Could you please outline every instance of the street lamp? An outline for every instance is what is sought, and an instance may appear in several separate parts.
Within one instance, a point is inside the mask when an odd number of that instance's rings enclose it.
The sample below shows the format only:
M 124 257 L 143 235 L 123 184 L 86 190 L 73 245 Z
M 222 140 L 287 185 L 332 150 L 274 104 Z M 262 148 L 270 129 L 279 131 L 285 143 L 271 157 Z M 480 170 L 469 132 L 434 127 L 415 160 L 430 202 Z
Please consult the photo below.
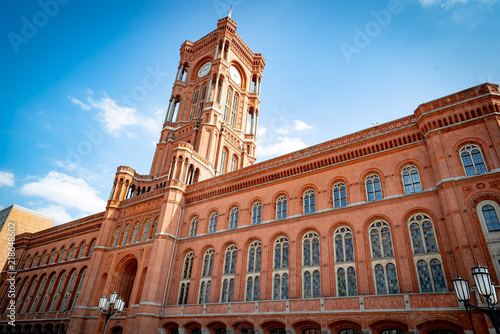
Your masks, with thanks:
M 478 291 L 488 306 L 487 308 L 481 308 L 468 303 L 471 297 L 469 285 L 467 280 L 462 278 L 458 275 L 457 279 L 452 280 L 454 287 L 456 296 L 459 302 L 463 302 L 467 312 L 471 309 L 476 310 L 488 316 L 493 324 L 497 334 L 500 334 L 500 323 L 499 325 L 500 310 L 495 309 L 498 299 L 495 287 L 491 280 L 491 277 L 487 267 L 480 266 L 478 262 L 477 266 L 472 268 L 472 274 Z
M 106 296 L 100 297 L 99 302 L 99 310 L 105 317 L 105 323 L 104 327 L 103 334 L 106 333 L 107 324 L 110 318 L 115 314 L 123 311 L 124 306 L 125 302 L 122 298 L 117 298 L 118 294 L 115 292 L 111 293 L 109 300 Z

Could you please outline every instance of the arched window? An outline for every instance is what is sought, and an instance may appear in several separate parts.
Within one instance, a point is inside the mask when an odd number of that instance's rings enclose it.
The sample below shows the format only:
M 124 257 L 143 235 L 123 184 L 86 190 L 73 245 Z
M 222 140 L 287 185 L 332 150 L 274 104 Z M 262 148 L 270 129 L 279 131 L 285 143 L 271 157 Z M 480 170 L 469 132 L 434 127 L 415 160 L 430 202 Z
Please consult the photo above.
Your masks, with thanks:
M 277 238 L 274 244 L 274 249 L 273 292 L 273 300 L 288 299 L 288 291 L 289 287 L 288 285 L 289 247 L 289 243 L 287 237 L 282 236 Z
M 73 254 L 75 247 L 75 246 L 73 243 L 70 247 L 70 248 L 67 258 L 68 261 L 72 259 Z
M 45 260 L 47 256 L 47 252 L 45 250 L 43 254 L 42 253 L 42 258 L 40 262 L 40 265 L 45 265 Z
M 70 277 L 61 305 L 59 310 L 67 309 L 67 308 L 66 304 L 70 295 L 70 293 L 73 289 L 73 284 L 76 278 L 76 276 L 77 274 L 75 269 Z
M 58 263 L 62 262 L 63 260 L 64 255 L 65 251 L 65 247 L 63 246 L 60 251 L 58 259 Z
M 29 267 L 30 255 L 28 255 L 24 264 L 23 269 L 28 269 Z
M 197 103 L 199 92 L 199 88 L 196 88 L 195 92 L 194 93 L 193 98 L 190 115 L 189 119 L 192 120 L 195 114 L 196 110 Z
M 217 222 L 218 216 L 217 212 L 213 212 L 210 217 L 209 222 L 208 233 L 212 233 L 216 232 Z
M 237 157 L 234 155 L 233 155 L 231 163 L 231 168 L 230 170 L 231 172 L 236 170 L 237 168 Z
M 491 205 L 487 204 L 487 205 L 482 206 L 481 213 L 482 214 L 487 227 L 489 232 L 491 232 L 500 231 L 500 226 L 498 214 L 495 209 L 493 205 Z
M 278 220 L 287 218 L 287 197 L 285 196 L 280 196 L 276 202 L 276 219 Z
M 252 225 L 259 224 L 261 223 L 262 208 L 262 204 L 261 202 L 257 202 L 253 204 L 252 209 L 252 217 L 251 221 Z
M 83 255 L 84 250 L 86 245 L 85 242 L 83 242 L 80 247 L 79 252 L 77 258 L 80 259 Z M 117 241 L 117 237 L 119 234 L 119 229 L 118 229 L 116 234 L 114 246 L 116 242 Z
M 439 252 L 437 244 L 433 227 L 432 220 L 427 215 L 423 214 L 416 214 L 411 217 L 409 221 L 409 225 L 414 255 L 429 253 L 434 253 Z
M 376 287 L 376 293 L 380 295 L 387 294 L 395 294 L 399 293 L 399 287 L 395 265 L 392 263 L 388 263 L 385 267 L 381 264 L 376 264 L 374 267 L 374 271 Z
M 198 218 L 199 220 L 198 216 L 195 216 L 191 221 L 189 233 L 189 237 L 196 236 L 197 232 Z
M 346 187 L 344 183 L 342 182 L 338 182 L 340 183 L 336 183 L 333 187 L 333 194 L 334 208 L 338 208 L 347 206 Z
M 467 176 L 486 173 L 487 171 L 481 151 L 479 147 L 475 145 L 466 145 L 460 149 L 460 154 L 464 169 Z
M 372 251 L 372 259 L 389 258 L 393 258 L 393 249 L 390 230 L 389 226 L 386 222 L 382 221 L 376 221 L 372 223 L 369 229 L 371 249 Z
M 55 273 L 53 273 L 50 278 L 50 280 L 43 299 L 39 309 L 38 308 L 38 312 L 44 312 L 45 310 L 45 306 L 48 299 L 56 278 L 56 277 Z
M 20 313 L 25 313 L 23 312 L 27 309 L 29 302 L 30 302 L 33 295 L 33 291 L 38 281 L 38 277 L 35 275 L 36 276 L 32 279 L 28 293 L 23 305 L 22 309 L 21 309 Z
M 334 233 L 335 263 L 335 267 L 337 274 L 337 292 L 338 296 L 357 296 L 357 285 L 354 258 L 353 235 L 351 229 L 345 226 L 343 226 L 336 229 Z
M 34 296 L 34 299 L 31 305 L 30 312 L 29 310 L 30 313 L 35 312 L 37 304 L 39 299 L 42 294 L 43 289 L 47 278 L 46 274 L 43 274 L 41 277 L 41 281 L 36 292 Z
M 227 158 L 227 151 L 225 148 L 222 152 L 220 165 L 220 169 L 219 170 L 220 174 L 223 174 L 225 171 L 226 162 Z
M 51 264 L 53 263 L 56 252 L 54 248 L 54 251 L 53 249 L 48 263 Z
M 39 257 L 39 255 L 40 254 L 36 253 L 33 260 L 31 267 L 32 268 L 36 266 L 37 266 L 37 262 Z
M 232 88 L 229 86 L 227 90 L 225 107 L 224 108 L 224 119 L 223 117 L 224 122 L 228 122 L 229 116 L 230 107 L 231 103 L 232 92 Z
M 402 170 L 402 175 L 403 183 L 405 191 L 405 194 L 409 194 L 422 191 L 421 183 L 419 174 L 418 169 L 414 166 L 410 165 L 405 167 Z
M 128 240 L 127 241 L 130 230 L 130 225 L 127 225 L 124 232 L 123 238 L 121 244 L 122 246 L 127 244 Z
M 246 282 L 246 294 L 245 301 L 255 301 L 259 300 L 260 282 L 261 259 L 262 245 L 260 241 L 255 241 L 250 244 L 248 251 L 248 260 Z
M 226 248 L 225 254 L 224 269 L 222 279 L 221 302 L 232 302 L 234 289 L 234 281 L 237 252 L 237 248 L 235 245 L 231 245 Z
M 383 199 L 381 185 L 379 176 L 375 174 L 370 174 L 365 180 L 366 189 L 367 195 L 367 199 L 369 202 Z
M 414 257 L 421 292 L 442 292 L 447 291 L 445 281 L 444 273 L 441 264 L 441 259 L 431 218 L 425 214 L 419 213 L 410 217 L 408 222 Z M 429 270 L 429 262 L 431 266 L 431 270 Z
M 389 226 L 385 221 L 377 220 L 370 225 L 369 229 L 371 252 L 372 250 L 372 267 L 374 271 L 376 290 L 376 294 L 390 294 L 399 293 L 399 286 L 397 278 L 396 268 L 394 262 L 394 257 L 391 234 Z
M 189 252 L 185 257 L 184 262 L 179 292 L 178 304 L 186 304 L 188 295 L 191 276 L 193 264 L 194 257 L 194 253 L 193 252 Z
M 207 87 L 206 83 L 205 85 L 203 85 L 201 92 L 200 100 L 199 101 L 198 118 L 202 115 L 203 108 L 206 96 Z
M 148 238 L 150 226 L 150 220 L 148 220 L 145 225 L 144 228 L 142 236 L 141 241 L 146 241 Z
M 321 293 L 320 274 L 320 260 L 319 237 L 316 232 L 309 232 L 304 235 L 302 240 L 303 248 L 303 298 L 315 298 L 320 297 Z
M 96 244 L 96 240 L 94 239 L 91 244 L 90 249 L 88 255 L 89 259 L 90 258 L 94 250 L 95 244 Z
M 154 239 L 157 231 L 158 225 L 158 219 L 160 218 L 156 218 L 153 225 L 153 230 L 151 239 Z
M 235 93 L 233 98 L 233 102 L 231 116 L 231 123 L 230 121 L 231 127 L 235 127 L 236 121 L 237 111 L 239 98 L 238 94 Z
M 304 193 L 303 198 L 303 210 L 304 214 L 314 213 L 315 211 L 315 191 L 311 189 L 309 189 Z
M 70 309 L 73 310 L 75 306 L 78 299 L 83 282 L 86 272 L 86 267 L 83 271 L 77 284 L 77 288 L 75 296 L 71 305 Z
M 132 244 L 137 242 L 137 238 L 139 233 L 140 225 L 140 223 L 136 223 L 136 225 L 135 225 L 133 234 L 131 244 L 132 242 Z
M 50 304 L 49 312 L 54 311 L 58 298 L 62 288 L 62 286 L 66 276 L 66 272 L 63 272 L 60 277 L 58 281 L 54 295 L 52 296 L 52 300 Z
M 261 256 L 262 246 L 260 242 L 259 241 L 255 241 L 250 244 L 248 252 L 248 263 L 247 272 L 251 273 L 254 272 L 260 272 L 261 266 Z
M 113 248 L 117 246 L 120 234 L 121 229 L 119 227 L 117 230 L 116 228 L 114 239 L 112 246 Z
M 209 299 L 212 273 L 215 252 L 214 249 L 208 249 L 204 255 L 202 272 L 202 276 L 200 280 L 200 286 L 199 297 L 198 301 L 200 304 L 204 303 L 208 303 Z
M 238 227 L 239 210 L 238 207 L 234 207 L 231 211 L 230 214 L 229 225 L 229 229 L 233 229 Z

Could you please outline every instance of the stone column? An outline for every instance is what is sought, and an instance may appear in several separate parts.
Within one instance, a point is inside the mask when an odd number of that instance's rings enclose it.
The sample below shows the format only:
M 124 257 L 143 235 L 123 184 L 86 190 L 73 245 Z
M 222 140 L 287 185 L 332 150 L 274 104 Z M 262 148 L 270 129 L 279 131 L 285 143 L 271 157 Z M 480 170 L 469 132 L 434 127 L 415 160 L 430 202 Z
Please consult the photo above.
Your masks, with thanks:
M 181 67 L 180 65 L 178 68 L 178 69 L 177 73 L 175 79 L 176 77 L 176 81 L 178 79 Z
M 252 134 L 257 135 L 258 118 L 258 113 L 255 109 L 254 114 L 255 114 L 254 118 L 255 116 L 255 120 L 254 133 Z
M 210 75 L 210 79 L 207 91 L 205 102 L 210 102 L 211 100 L 212 83 L 213 79 L 212 75 Z
M 214 60 L 218 58 L 219 54 L 219 42 L 216 46 L 215 57 L 214 55 Z
M 182 76 L 184 72 L 184 64 L 182 64 L 179 69 L 176 77 L 176 81 L 179 80 L 181 80 Z

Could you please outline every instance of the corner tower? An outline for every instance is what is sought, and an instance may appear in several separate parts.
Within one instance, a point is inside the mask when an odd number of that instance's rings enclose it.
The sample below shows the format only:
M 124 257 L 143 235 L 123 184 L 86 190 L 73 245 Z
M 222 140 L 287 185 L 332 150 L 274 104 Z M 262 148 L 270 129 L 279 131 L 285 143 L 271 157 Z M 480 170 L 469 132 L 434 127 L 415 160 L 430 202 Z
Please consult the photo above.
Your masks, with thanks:
M 169 175 L 169 179 L 176 179 L 188 184 L 242 168 L 255 162 L 256 137 L 260 100 L 259 96 L 262 74 L 265 64 L 264 58 L 250 49 L 236 32 L 237 24 L 229 17 L 218 20 L 217 29 L 195 42 L 187 41 L 182 44 L 180 51 L 180 61 L 164 123 L 151 168 L 150 175 Z

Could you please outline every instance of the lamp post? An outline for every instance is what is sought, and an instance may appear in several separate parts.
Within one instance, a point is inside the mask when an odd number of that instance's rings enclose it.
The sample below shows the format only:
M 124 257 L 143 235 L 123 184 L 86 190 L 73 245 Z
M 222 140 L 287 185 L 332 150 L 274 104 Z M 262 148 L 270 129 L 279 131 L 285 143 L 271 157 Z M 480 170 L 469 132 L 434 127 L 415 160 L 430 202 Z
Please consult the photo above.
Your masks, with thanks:
M 497 334 L 500 334 L 500 325 L 499 320 L 500 314 L 500 310 L 495 309 L 498 299 L 495 287 L 491 280 L 491 277 L 487 267 L 480 266 L 478 262 L 477 266 L 472 268 L 472 274 L 478 291 L 487 305 L 487 308 L 482 308 L 468 303 L 471 297 L 469 285 L 467 280 L 462 278 L 458 275 L 457 279 L 452 280 L 454 287 L 456 296 L 459 302 L 463 302 L 467 312 L 468 312 L 472 309 L 487 315 L 490 319 L 495 328 Z
M 100 297 L 99 302 L 99 310 L 105 317 L 105 323 L 103 331 L 103 334 L 106 333 L 106 329 L 108 321 L 113 315 L 122 311 L 124 307 L 125 301 L 121 298 L 117 298 L 118 294 L 115 292 L 111 293 L 109 300 L 106 296 Z

